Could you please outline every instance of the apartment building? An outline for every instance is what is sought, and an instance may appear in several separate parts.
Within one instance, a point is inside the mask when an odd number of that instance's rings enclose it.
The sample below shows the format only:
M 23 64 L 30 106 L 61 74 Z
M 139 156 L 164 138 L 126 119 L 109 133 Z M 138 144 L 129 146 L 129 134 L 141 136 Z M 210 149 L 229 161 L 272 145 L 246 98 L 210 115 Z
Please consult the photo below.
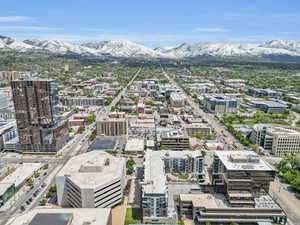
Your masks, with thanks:
M 238 103 L 239 102 L 235 99 L 229 98 L 224 95 L 207 95 L 209 96 L 205 96 L 203 100 L 203 104 L 206 108 L 208 110 L 216 114 L 235 113 L 237 113 Z
M 17 151 L 23 153 L 40 153 L 55 154 L 67 143 L 69 136 L 68 126 L 67 121 L 62 121 L 60 115 L 57 83 L 52 80 L 42 79 L 38 79 L 36 80 L 16 80 L 11 82 L 14 106 L 15 110 L 18 131 L 19 141 L 17 145 Z
M 80 106 L 84 107 L 89 106 L 103 106 L 105 102 L 105 99 L 100 97 L 61 97 L 60 100 L 63 105 L 68 106 Z
M 272 154 L 277 155 L 289 155 L 300 152 L 300 133 L 292 128 L 282 127 L 278 125 L 264 124 L 257 124 L 253 126 L 252 131 L 250 135 L 250 139 L 253 143 L 258 145 L 262 147 L 266 150 L 269 150 Z
M 169 197 L 167 187 L 167 180 L 166 178 L 168 173 L 193 174 L 198 180 L 203 179 L 204 171 L 203 162 L 203 158 L 200 154 L 200 152 L 194 151 L 154 151 L 148 150 L 145 155 L 144 168 L 144 179 L 142 183 L 142 210 L 143 222 L 162 222 L 167 223 L 174 220 L 174 218 L 172 218 L 173 212 L 168 209 L 168 201 Z
M 168 195 L 166 183 L 166 177 L 164 169 L 164 163 L 161 159 L 161 154 L 155 154 L 156 152 L 148 150 L 145 155 L 144 168 L 144 179 L 142 183 L 142 211 L 143 223 L 148 222 L 163 221 L 167 218 L 168 214 L 168 200 L 167 202 Z
M 118 136 L 127 135 L 128 129 L 128 120 L 125 114 L 111 114 L 107 116 L 101 116 L 101 117 L 97 119 L 96 123 L 97 127 L 97 135 L 114 136 Z
M 167 173 L 191 174 L 196 176 L 198 180 L 203 180 L 204 172 L 203 162 L 203 158 L 199 151 L 163 151 L 158 153 L 162 154 L 161 155 L 161 159 L 164 163 L 165 171 Z
M 170 97 L 170 104 L 175 107 L 184 107 L 186 103 L 186 96 L 184 94 L 176 92 L 171 92 Z
M 101 151 L 93 151 L 73 157 L 56 176 L 57 193 L 58 203 L 60 206 L 78 208 L 107 208 L 112 207 L 122 202 L 123 192 L 125 180 L 126 165 L 126 161 L 124 158 L 116 157 L 108 153 Z

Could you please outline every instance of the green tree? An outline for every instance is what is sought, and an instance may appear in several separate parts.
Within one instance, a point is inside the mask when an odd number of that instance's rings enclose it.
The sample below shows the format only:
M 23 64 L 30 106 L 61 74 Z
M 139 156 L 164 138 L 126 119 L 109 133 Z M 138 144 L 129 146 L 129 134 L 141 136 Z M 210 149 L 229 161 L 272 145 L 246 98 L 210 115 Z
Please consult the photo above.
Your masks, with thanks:
M 44 170 L 47 170 L 49 168 L 49 164 L 45 164 L 43 167 Z
M 45 206 L 47 204 L 48 200 L 44 198 L 42 199 L 41 199 L 39 203 L 41 206 Z
M 165 145 L 161 145 L 160 148 L 162 150 L 169 150 L 169 147 Z
M 96 115 L 89 115 L 86 120 L 87 123 L 90 124 L 96 121 Z

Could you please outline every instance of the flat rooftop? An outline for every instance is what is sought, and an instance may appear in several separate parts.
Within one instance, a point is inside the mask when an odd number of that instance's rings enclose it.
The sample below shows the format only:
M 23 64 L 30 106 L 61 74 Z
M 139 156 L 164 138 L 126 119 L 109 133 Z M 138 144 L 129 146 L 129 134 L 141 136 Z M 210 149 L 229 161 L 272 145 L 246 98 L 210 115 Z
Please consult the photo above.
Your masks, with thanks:
M 144 139 L 134 138 L 130 138 L 132 139 L 128 139 L 128 140 L 125 147 L 125 152 L 134 152 L 138 151 L 139 152 L 143 152 L 144 150 L 145 143 Z
M 12 221 L 6 225 L 25 225 L 23 224 L 30 225 L 87 225 L 85 224 L 92 225 L 107 225 L 109 224 L 111 208 L 96 208 L 98 209 L 92 208 L 87 209 L 81 208 L 82 209 L 68 208 L 61 208 L 57 209 L 51 208 L 36 208 L 24 214 L 16 216 Z
M 0 182 L 0 195 L 1 195 L 13 184 L 16 186 L 14 187 L 19 187 L 24 181 L 33 175 L 35 171 L 41 168 L 43 164 L 39 163 L 25 163 L 18 165 L 18 166 L 14 172 L 10 174 L 6 177 Z
M 71 158 L 58 174 L 57 177 L 64 176 L 66 175 L 70 179 L 81 188 L 95 188 L 100 185 L 108 182 L 123 175 L 123 171 L 125 167 L 126 160 L 124 158 L 116 157 L 106 152 L 102 151 L 91 151 Z
M 269 164 L 255 153 L 256 152 L 246 151 L 215 151 L 215 156 L 216 154 L 228 171 L 229 170 L 248 170 L 267 171 L 274 171 L 275 169 Z
M 167 190 L 166 183 L 166 176 L 164 170 L 164 163 L 161 159 L 161 156 L 160 151 L 152 151 L 148 150 L 147 152 L 146 150 L 145 160 L 144 165 L 145 163 L 144 176 L 144 183 L 143 187 L 144 193 L 149 194 L 157 193 L 161 194 L 165 194 Z
M 224 195 L 222 194 L 217 193 L 213 194 L 207 193 L 202 193 L 200 194 L 180 194 L 179 196 L 181 201 L 188 201 L 192 202 L 193 206 L 197 208 L 216 209 L 236 209 L 236 207 L 231 206 Z M 262 195 L 254 199 L 254 207 L 250 207 L 253 209 L 253 208 L 258 209 L 280 209 L 280 206 L 272 199 L 270 195 L 264 194 L 262 194 Z
M 193 123 L 189 124 L 184 124 L 184 127 L 187 128 L 206 128 L 210 129 L 210 126 L 206 123 Z
M 200 151 L 173 151 L 169 150 L 163 151 L 157 151 L 147 150 L 145 156 L 144 183 L 143 187 L 145 193 L 159 193 L 163 194 L 167 191 L 166 186 L 166 179 L 165 168 L 163 159 L 164 157 L 177 158 L 184 158 L 188 156 L 194 157 L 201 156 L 201 155 Z
M 252 103 L 257 104 L 263 104 L 269 106 L 267 107 L 278 108 L 286 108 L 288 107 L 284 104 L 278 102 L 272 101 L 252 101 Z

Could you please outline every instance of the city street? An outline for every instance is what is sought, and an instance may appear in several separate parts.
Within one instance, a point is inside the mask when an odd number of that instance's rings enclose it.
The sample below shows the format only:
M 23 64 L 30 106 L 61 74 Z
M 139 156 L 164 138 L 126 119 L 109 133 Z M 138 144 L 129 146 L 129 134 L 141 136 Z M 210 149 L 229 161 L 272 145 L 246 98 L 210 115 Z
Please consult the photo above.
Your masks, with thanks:
M 172 85 L 181 91 L 186 97 L 188 102 L 193 109 L 196 114 L 201 117 L 208 122 L 215 132 L 220 136 L 224 137 L 225 143 L 229 145 L 230 145 L 238 150 L 244 150 L 244 146 L 230 133 L 215 119 L 214 120 L 214 116 L 204 112 L 199 106 L 199 105 L 194 102 L 191 96 L 187 95 L 185 91 L 173 80 L 167 73 L 161 65 L 161 67 L 162 71 L 166 78 L 170 81 Z
M 88 147 L 87 141 L 93 130 L 95 123 L 92 123 L 87 127 L 83 133 L 78 135 L 72 140 L 60 151 L 58 156 L 40 156 L 23 155 L 25 156 L 19 154 L 14 156 L 10 153 L 6 154 L 7 153 L 1 153 L 0 163 L 3 164 L 11 163 L 34 162 L 40 162 L 44 163 L 53 164 L 47 175 L 42 178 L 37 184 L 35 184 L 33 189 L 15 199 L 10 208 L 4 211 L 0 211 L 0 225 L 5 225 L 9 220 L 11 218 L 19 213 L 20 213 L 20 208 L 29 198 L 33 199 L 30 205 L 26 210 L 27 211 L 33 208 L 38 205 L 43 196 L 47 193 L 51 184 L 54 184 L 54 180 L 56 175 L 63 167 L 68 161 L 72 157 L 86 151 Z M 105 107 L 105 109 L 100 111 L 100 113 L 103 111 L 109 112 L 114 105 L 119 101 L 128 88 L 132 83 L 141 71 L 142 67 L 140 67 L 136 73 L 127 85 L 120 92 L 111 103 L 110 105 Z M 44 182 L 47 186 L 40 192 L 36 198 L 32 197 L 34 192 L 39 188 Z

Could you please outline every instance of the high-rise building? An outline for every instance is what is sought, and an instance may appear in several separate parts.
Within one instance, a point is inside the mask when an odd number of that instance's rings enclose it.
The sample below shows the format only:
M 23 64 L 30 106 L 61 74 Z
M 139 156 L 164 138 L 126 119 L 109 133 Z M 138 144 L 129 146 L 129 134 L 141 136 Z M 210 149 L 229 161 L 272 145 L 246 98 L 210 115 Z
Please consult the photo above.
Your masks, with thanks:
M 65 145 L 68 140 L 68 128 L 67 121 L 61 121 L 59 110 L 59 104 L 57 84 L 52 80 L 46 80 L 40 79 L 38 80 L 16 80 L 11 82 L 13 98 L 15 110 L 17 126 L 19 138 L 19 142 L 16 147 L 16 151 L 24 153 L 47 153 L 55 154 Z
M 126 163 L 125 158 L 116 157 L 108 153 L 100 151 L 91 151 L 74 157 L 70 160 L 68 162 L 56 176 L 57 193 L 58 203 L 60 206 L 77 208 L 109 208 L 119 204 L 122 202 L 124 187 L 125 183 Z

